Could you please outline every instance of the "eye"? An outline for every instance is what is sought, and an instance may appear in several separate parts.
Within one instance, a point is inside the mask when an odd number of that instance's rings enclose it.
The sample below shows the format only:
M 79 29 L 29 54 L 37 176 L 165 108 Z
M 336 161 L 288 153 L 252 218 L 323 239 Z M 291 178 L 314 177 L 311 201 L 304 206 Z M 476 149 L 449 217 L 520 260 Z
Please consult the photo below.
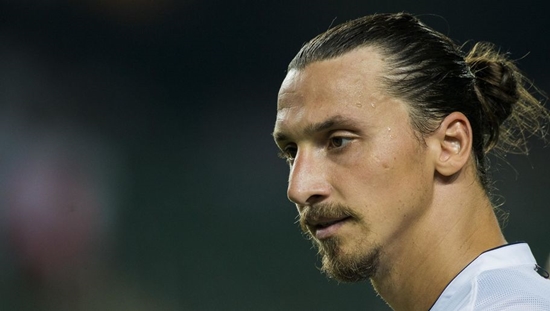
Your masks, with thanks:
M 285 146 L 279 153 L 279 157 L 286 160 L 289 164 L 292 164 L 297 153 L 297 147 L 294 145 L 287 145 L 289 146 Z
M 344 147 L 352 141 L 352 138 L 341 137 L 339 136 L 334 136 L 329 139 L 329 149 L 340 148 Z

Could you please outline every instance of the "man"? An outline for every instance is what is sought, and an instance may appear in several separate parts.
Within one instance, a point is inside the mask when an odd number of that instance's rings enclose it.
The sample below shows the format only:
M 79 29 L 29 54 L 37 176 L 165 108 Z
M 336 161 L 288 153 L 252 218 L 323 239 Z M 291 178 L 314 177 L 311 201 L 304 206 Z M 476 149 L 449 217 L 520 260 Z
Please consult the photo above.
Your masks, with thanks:
M 426 26 L 410 15 L 401 13 L 367 16 L 335 27 L 308 42 L 291 62 L 279 93 L 274 138 L 290 168 L 288 196 L 297 206 L 303 231 L 311 237 L 322 257 L 322 271 L 338 281 L 353 282 L 369 279 L 382 298 L 395 310 L 550 310 L 550 281 L 539 275 L 544 273 L 537 264 L 525 243 L 508 244 L 501 232 L 490 198 L 490 184 L 485 157 L 490 150 L 525 151 L 524 136 L 543 133 L 543 125 L 549 118 L 548 112 L 524 87 L 526 80 L 512 63 L 487 44 L 476 44 L 467 56 L 450 39 Z

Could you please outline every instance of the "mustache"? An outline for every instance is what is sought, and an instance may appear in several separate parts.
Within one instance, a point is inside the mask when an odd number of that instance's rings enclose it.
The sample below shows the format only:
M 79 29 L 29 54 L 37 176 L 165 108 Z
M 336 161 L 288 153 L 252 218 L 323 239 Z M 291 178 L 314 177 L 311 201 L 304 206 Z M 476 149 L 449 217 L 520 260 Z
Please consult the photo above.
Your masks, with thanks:
M 310 224 L 319 222 L 321 219 L 334 218 L 340 218 L 351 217 L 352 219 L 359 220 L 360 216 L 350 207 L 342 204 L 332 203 L 321 203 L 311 206 L 305 206 L 299 215 L 299 223 L 301 228 L 304 233 L 308 233 Z

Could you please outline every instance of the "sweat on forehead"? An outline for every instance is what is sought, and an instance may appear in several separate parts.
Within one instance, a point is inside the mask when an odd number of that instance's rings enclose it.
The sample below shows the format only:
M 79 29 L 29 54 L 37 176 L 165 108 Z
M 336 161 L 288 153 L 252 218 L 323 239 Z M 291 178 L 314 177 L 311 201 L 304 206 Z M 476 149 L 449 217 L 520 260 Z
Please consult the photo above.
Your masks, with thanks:
M 319 100 L 337 91 L 339 92 L 344 91 L 348 94 L 353 95 L 362 91 L 365 87 L 365 83 L 369 83 L 371 87 L 374 82 L 380 85 L 382 75 L 384 75 L 385 65 L 383 55 L 375 47 L 362 47 L 349 52 L 335 58 L 314 62 L 301 69 L 291 69 L 283 81 L 278 96 L 278 110 L 290 107 L 296 104 L 294 100 L 301 98 L 304 92 L 315 94 L 319 98 L 313 98 L 310 100 Z M 374 91 L 381 92 L 385 90 L 381 87 L 377 87 Z

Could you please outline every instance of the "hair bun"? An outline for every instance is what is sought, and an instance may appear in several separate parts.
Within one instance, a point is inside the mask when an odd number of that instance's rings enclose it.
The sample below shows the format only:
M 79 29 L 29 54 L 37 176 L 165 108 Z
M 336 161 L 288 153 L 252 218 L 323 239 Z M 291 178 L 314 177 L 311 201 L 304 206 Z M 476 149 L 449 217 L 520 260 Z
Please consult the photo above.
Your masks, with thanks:
M 489 136 L 486 145 L 491 145 L 498 140 L 499 127 L 511 114 L 515 104 L 517 103 L 521 96 L 520 92 L 521 84 L 516 75 L 517 69 L 515 65 L 503 55 L 495 51 L 493 45 L 486 43 L 477 43 L 466 57 L 465 60 L 471 71 L 475 77 L 475 83 L 474 88 L 479 101 L 481 103 L 484 116 L 486 132 Z

